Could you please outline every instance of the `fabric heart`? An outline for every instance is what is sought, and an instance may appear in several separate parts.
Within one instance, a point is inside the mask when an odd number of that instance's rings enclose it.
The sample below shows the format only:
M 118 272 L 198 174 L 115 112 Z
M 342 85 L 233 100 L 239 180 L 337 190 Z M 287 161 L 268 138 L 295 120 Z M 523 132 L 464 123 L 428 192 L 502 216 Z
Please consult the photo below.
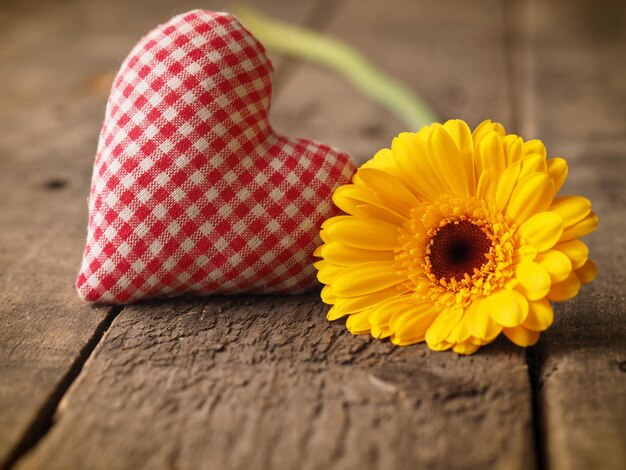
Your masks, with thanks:
M 176 17 L 152 31 L 137 44 L 123 64 L 112 86 L 96 156 L 89 201 L 88 237 L 76 289 L 87 302 L 122 303 L 162 295 L 250 292 L 299 292 L 316 285 L 313 255 L 322 221 L 337 214 L 330 197 L 336 186 L 347 183 L 356 169 L 348 156 L 323 144 L 276 135 L 268 121 L 272 83 L 272 67 L 261 44 L 230 14 L 196 10 Z

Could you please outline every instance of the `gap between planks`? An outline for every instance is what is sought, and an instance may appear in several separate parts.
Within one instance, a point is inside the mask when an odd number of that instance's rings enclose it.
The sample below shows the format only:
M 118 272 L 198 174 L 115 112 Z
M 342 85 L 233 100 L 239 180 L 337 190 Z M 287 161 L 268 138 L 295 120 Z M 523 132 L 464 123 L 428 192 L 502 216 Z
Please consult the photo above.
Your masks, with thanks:
M 1 466 L 2 470 L 10 469 L 19 459 L 37 445 L 40 440 L 47 434 L 54 425 L 54 416 L 60 403 L 81 372 L 84 366 L 116 318 L 122 311 L 122 306 L 113 306 L 103 320 L 97 327 L 91 337 L 80 351 L 66 374 L 59 382 L 31 424 L 24 433 L 21 440 Z
M 503 33 L 503 46 L 502 51 L 504 56 L 506 93 L 509 102 L 510 116 L 509 128 L 516 130 L 520 135 L 532 135 L 531 129 L 532 115 L 532 49 L 530 45 L 530 19 L 528 2 L 523 0 L 501 0 L 501 6 Z M 540 364 L 536 347 L 528 347 L 526 351 L 526 361 L 531 394 L 533 441 L 535 456 L 535 462 L 537 470 L 547 470 L 546 444 L 547 445 L 544 426 L 542 422 L 542 403 L 539 397 L 540 379 Z

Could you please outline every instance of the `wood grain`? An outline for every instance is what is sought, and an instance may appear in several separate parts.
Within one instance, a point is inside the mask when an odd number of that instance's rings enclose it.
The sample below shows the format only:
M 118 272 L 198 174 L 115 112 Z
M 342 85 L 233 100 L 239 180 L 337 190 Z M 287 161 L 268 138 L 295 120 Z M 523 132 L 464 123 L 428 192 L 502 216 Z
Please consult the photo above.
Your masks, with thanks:
M 94 308 L 80 302 L 73 287 L 83 248 L 86 229 L 86 201 L 94 154 L 105 104 L 113 77 L 124 56 L 141 35 L 173 14 L 193 8 L 197 3 L 177 4 L 174 10 L 168 1 L 153 2 L 148 10 L 139 2 L 70 1 L 66 2 L 30 2 L 3 4 L 0 19 L 0 103 L 0 284 L 0 468 L 8 465 L 46 430 L 57 403 L 114 316 L 114 311 L 108 308 Z M 314 5 L 311 1 L 295 6 L 283 2 L 264 2 L 273 14 L 297 21 L 305 19 Z
M 565 194 L 582 194 L 591 200 L 600 220 L 599 230 L 587 238 L 592 257 L 599 266 L 600 276 L 594 283 L 584 287 L 578 298 L 556 306 L 556 322 L 539 344 L 537 355 L 540 400 L 547 466 L 551 469 L 623 469 L 626 461 L 626 304 L 624 297 L 626 254 L 626 187 L 623 182 L 626 171 L 626 90 L 624 86 L 626 47 L 626 5 L 622 2 L 604 2 L 599 9 L 589 2 L 535 1 L 528 5 L 526 15 L 531 41 L 530 97 L 534 100 L 523 115 L 529 131 L 547 143 L 549 152 L 567 157 L 571 167 Z
M 528 424 L 519 411 L 528 409 L 528 386 L 525 365 L 519 361 L 519 352 L 502 343 L 472 357 L 433 353 L 422 347 L 400 348 L 365 337 L 351 337 L 340 324 L 328 324 L 316 294 L 281 299 L 275 297 L 217 298 L 201 303 L 194 300 L 147 304 L 123 309 L 59 409 L 57 425 L 17 468 L 227 468 L 287 468 L 464 468 L 469 467 L 528 468 L 533 460 L 527 441 L 518 437 L 527 434 Z
M 17 468 L 260 468 L 290 469 L 295 468 L 532 468 L 534 464 L 530 387 L 524 351 L 500 341 L 469 358 L 449 353 L 432 353 L 423 345 L 405 348 L 348 334 L 341 322 L 329 324 L 324 319 L 325 309 L 315 293 L 305 296 L 190 299 L 126 306 L 110 327 L 59 408 L 55 425 L 37 447 L 20 461 Z M 442 115 L 461 115 L 476 124 L 490 106 L 492 117 L 509 116 L 500 2 L 484 1 L 469 15 L 479 26 L 464 26 L 468 13 L 460 0 L 452 4 L 400 1 L 381 18 L 377 2 L 346 1 L 332 16 L 326 31 L 358 46 L 389 71 L 433 96 Z M 296 135 L 321 138 L 352 152 L 362 162 L 404 127 L 328 72 L 293 64 L 274 101 L 273 116 L 277 129 Z M 451 91 L 461 65 L 475 72 Z

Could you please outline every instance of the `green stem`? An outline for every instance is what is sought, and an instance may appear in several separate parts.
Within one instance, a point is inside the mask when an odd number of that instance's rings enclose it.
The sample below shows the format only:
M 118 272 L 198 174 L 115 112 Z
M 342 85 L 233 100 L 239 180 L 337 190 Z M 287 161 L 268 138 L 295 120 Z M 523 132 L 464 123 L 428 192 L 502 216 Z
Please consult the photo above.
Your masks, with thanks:
M 371 64 L 358 52 L 339 41 L 307 29 L 293 26 L 272 19 L 246 7 L 236 9 L 236 15 L 249 30 L 269 49 L 282 54 L 305 60 L 325 66 L 342 74 L 358 89 L 394 113 L 409 126 L 412 131 L 439 120 L 426 103 L 413 93 L 403 84 Z

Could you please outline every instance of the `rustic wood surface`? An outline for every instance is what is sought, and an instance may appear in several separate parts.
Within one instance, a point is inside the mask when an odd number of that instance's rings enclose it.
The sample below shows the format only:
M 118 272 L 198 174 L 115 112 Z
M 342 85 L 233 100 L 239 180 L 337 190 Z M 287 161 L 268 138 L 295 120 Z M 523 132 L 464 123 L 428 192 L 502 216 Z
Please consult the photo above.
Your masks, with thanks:
M 488 117 L 504 122 L 509 130 L 544 139 L 552 152 L 570 159 L 570 178 L 566 190 L 591 197 L 600 216 L 601 230 L 588 239 L 602 275 L 575 300 L 558 307 L 555 325 L 529 353 L 500 340 L 471 357 L 431 352 L 423 345 L 404 348 L 347 334 L 341 322 L 326 323 L 325 308 L 314 293 L 295 297 L 192 298 L 144 303 L 120 309 L 94 308 L 79 302 L 72 287 L 82 249 L 90 171 L 110 80 L 133 43 L 151 27 L 199 4 L 164 1 L 140 2 L 72 1 L 53 3 L 33 2 L 4 5 L 0 11 L 0 124 L 0 337 L 0 461 L 5 468 L 551 468 L 623 468 L 626 457 L 626 334 L 624 311 L 626 116 L 624 7 L 618 1 L 597 9 L 582 1 L 477 1 L 417 2 L 402 0 L 387 3 L 383 14 L 377 1 L 260 1 L 259 8 L 274 16 L 313 27 L 358 46 L 371 59 L 424 94 L 442 118 L 461 117 L 474 124 Z M 272 117 L 278 131 L 332 143 L 363 161 L 406 127 L 334 75 L 312 66 L 274 58 L 277 69 Z M 228 8 L 226 2 L 204 2 L 201 8 Z

